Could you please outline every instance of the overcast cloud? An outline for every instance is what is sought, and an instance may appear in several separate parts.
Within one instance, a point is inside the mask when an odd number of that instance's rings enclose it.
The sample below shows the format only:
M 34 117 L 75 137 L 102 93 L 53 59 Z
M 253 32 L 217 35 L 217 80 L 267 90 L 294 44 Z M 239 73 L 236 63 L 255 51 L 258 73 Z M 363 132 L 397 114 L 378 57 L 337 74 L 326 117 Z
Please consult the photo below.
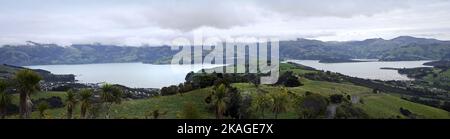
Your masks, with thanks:
M 245 1 L 227 0 L 162 0 L 158 1 L 140 0 L 11 0 L 7 1 L 0 1 L 0 44 L 19 44 L 29 40 L 45 43 L 56 43 L 64 45 L 69 45 L 75 43 L 92 43 L 97 42 L 109 44 L 128 45 L 139 45 L 146 44 L 155 45 L 166 44 L 176 37 L 193 37 L 194 32 L 201 32 L 206 36 L 235 37 L 245 36 L 250 37 L 277 37 L 284 39 L 306 38 L 333 41 L 361 40 L 368 38 L 381 38 L 390 39 L 397 36 L 406 35 L 450 40 L 450 1 L 446 0 L 312 0 L 249 0 Z

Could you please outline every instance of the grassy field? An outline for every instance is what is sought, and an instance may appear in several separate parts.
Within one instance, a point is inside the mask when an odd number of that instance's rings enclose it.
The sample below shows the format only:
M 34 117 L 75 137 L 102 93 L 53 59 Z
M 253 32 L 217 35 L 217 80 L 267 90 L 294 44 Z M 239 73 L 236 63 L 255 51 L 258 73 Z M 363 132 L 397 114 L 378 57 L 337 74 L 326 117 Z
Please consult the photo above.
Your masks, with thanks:
M 450 116 L 448 112 L 443 110 L 407 101 L 388 94 L 373 94 L 369 88 L 362 87 L 349 84 L 339 84 L 326 82 L 312 81 L 308 81 L 304 80 L 305 85 L 301 87 L 288 88 L 288 90 L 294 93 L 301 94 L 307 91 L 318 93 L 327 96 L 334 94 L 348 94 L 354 96 L 359 96 L 364 102 L 355 105 L 365 110 L 371 118 L 394 118 L 398 116 L 402 118 L 406 118 L 399 111 L 400 107 L 408 109 L 408 110 L 425 118 L 439 119 L 443 118 L 448 119 Z M 179 118 L 179 114 L 182 110 L 184 104 L 188 102 L 192 102 L 199 112 L 201 117 L 206 119 L 210 118 L 214 118 L 214 114 L 207 111 L 206 104 L 204 103 L 204 99 L 211 90 L 211 88 L 205 88 L 189 92 L 182 95 L 164 96 L 157 97 L 146 99 L 125 101 L 119 105 L 113 105 L 110 113 L 113 118 L 140 119 L 145 118 L 149 115 L 148 112 L 157 109 L 163 112 L 167 111 L 167 114 L 160 117 L 171 119 Z M 256 88 L 252 84 L 241 83 L 232 85 L 236 87 L 243 93 L 256 93 Z M 49 118 L 65 118 L 65 108 L 60 108 L 56 109 L 50 109 L 47 112 Z M 33 98 L 45 98 L 53 96 L 57 96 L 64 97 L 64 92 L 48 92 L 34 95 Z M 279 118 L 284 119 L 297 119 L 297 114 L 294 109 L 289 109 L 288 112 L 279 115 Z M 267 91 L 279 91 L 283 88 L 263 85 L 261 88 Z M 77 107 L 75 111 L 75 118 L 79 118 L 79 107 Z M 265 118 L 273 118 L 272 114 L 268 112 Z M 38 112 L 33 112 L 33 118 L 38 118 Z
M 286 63 L 281 63 L 280 66 L 280 72 L 281 70 L 280 74 L 282 74 L 286 72 L 287 71 L 291 71 L 296 74 L 300 74 L 311 73 L 317 72 L 318 71 L 305 70 L 301 68 L 297 67 L 294 65 Z
M 410 111 L 415 114 L 427 119 L 449 119 L 450 117 L 449 113 L 447 111 L 440 109 L 408 101 L 402 99 L 398 97 L 386 94 L 380 95 L 371 95 L 364 97 L 364 104 L 358 104 L 358 106 L 365 110 L 370 116 L 377 118 L 395 118 L 396 115 L 402 118 L 406 118 L 398 111 L 401 107 Z

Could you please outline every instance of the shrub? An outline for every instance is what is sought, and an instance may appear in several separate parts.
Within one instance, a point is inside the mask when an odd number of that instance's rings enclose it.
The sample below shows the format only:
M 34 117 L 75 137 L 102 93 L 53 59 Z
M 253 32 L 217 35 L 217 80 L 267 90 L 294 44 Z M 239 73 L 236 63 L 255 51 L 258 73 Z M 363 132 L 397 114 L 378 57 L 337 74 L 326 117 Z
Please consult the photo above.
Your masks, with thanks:
M 235 88 L 229 88 L 227 94 L 226 92 L 225 100 L 226 108 L 224 116 L 230 116 L 231 118 L 238 119 L 240 118 L 240 114 L 239 111 L 241 108 L 242 100 L 240 92 Z
M 179 91 L 178 87 L 174 85 L 167 87 L 163 87 L 161 90 L 161 94 L 162 96 L 173 95 L 177 94 Z
M 276 84 L 281 85 L 283 85 L 287 87 L 296 87 L 301 86 L 303 85 L 294 74 L 292 71 L 288 71 L 286 72 L 282 75 L 279 78 L 279 79 Z
M 363 110 L 361 108 L 355 107 L 351 104 L 347 103 L 345 103 L 336 108 L 336 112 L 335 117 L 337 119 L 368 119 L 369 117 L 369 115 Z
M 446 103 L 445 101 L 442 107 L 443 109 L 450 112 L 450 101 L 446 101 Z
M 242 97 L 241 106 L 239 110 L 239 115 L 240 115 L 239 119 L 248 119 L 253 118 L 253 112 L 251 106 L 252 108 L 252 102 L 253 100 L 251 96 L 247 95 Z
M 188 102 L 184 104 L 182 113 L 181 114 L 181 118 L 186 119 L 200 119 L 200 115 L 197 109 L 193 104 L 194 103 Z
M 50 109 L 56 108 L 60 108 L 64 107 L 64 106 L 63 102 L 61 98 L 56 96 L 53 96 L 49 98 L 41 98 L 35 101 L 32 102 L 35 104 L 39 104 L 43 102 L 46 102 L 44 103 L 48 104 L 48 108 L 52 108 Z M 35 110 L 37 109 L 37 105 L 33 105 L 33 109 Z
M 320 118 L 325 117 L 328 104 L 328 100 L 324 97 L 318 94 L 310 93 L 310 94 L 298 99 L 297 105 L 298 107 L 297 108 L 299 116 L 299 118 L 304 119 L 309 119 Z
M 275 119 L 277 119 L 279 114 L 282 113 L 286 112 L 289 107 L 290 101 L 291 100 L 289 96 L 289 91 L 286 89 L 284 89 L 280 92 L 271 92 L 270 95 L 273 103 L 272 106 L 272 112 L 274 113 Z

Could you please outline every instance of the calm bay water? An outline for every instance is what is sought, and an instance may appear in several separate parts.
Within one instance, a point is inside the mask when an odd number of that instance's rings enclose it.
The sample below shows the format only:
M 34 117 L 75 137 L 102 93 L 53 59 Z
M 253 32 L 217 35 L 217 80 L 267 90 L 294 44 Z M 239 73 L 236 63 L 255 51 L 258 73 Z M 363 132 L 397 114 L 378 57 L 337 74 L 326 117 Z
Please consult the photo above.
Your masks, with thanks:
M 198 71 L 204 68 L 212 68 L 217 67 L 221 65 L 174 65 L 157 65 L 138 63 L 108 63 L 106 64 L 90 64 L 68 65 L 48 65 L 28 66 L 28 68 L 35 69 L 43 69 L 51 72 L 55 74 L 72 74 L 76 75 L 76 80 L 81 83 L 97 83 L 104 82 L 124 85 L 129 87 L 142 88 L 160 88 L 165 86 L 176 85 L 185 81 L 186 74 L 192 71 Z
M 212 68 L 221 66 L 223 65 L 157 65 L 138 63 L 109 63 L 105 64 L 90 64 L 68 65 L 48 65 L 28 66 L 28 68 L 35 69 L 42 69 L 47 70 L 55 74 L 72 74 L 76 75 L 76 80 L 81 83 L 99 83 L 104 82 L 123 85 L 131 87 L 142 88 L 160 88 L 165 86 L 176 85 L 185 81 L 186 74 L 192 71 L 198 71 L 204 68 Z M 379 68 L 385 67 L 400 68 L 426 67 L 422 64 L 430 61 L 407 61 L 385 62 L 371 61 L 373 62 L 341 63 L 320 63 L 316 60 L 289 60 L 289 61 L 309 66 L 321 70 L 336 72 L 351 76 L 370 79 L 391 80 L 411 80 L 404 75 L 400 75 L 396 70 L 384 70 Z
M 346 75 L 354 77 L 364 78 L 368 79 L 391 80 L 412 80 L 404 75 L 399 74 L 397 70 L 393 70 L 379 69 L 383 67 L 400 68 L 406 68 L 425 67 L 429 67 L 422 64 L 426 63 L 431 61 L 401 61 L 383 62 L 377 61 L 365 62 L 343 63 L 320 63 L 316 60 L 290 60 L 288 61 L 301 64 L 315 68 L 320 70 L 336 72 Z

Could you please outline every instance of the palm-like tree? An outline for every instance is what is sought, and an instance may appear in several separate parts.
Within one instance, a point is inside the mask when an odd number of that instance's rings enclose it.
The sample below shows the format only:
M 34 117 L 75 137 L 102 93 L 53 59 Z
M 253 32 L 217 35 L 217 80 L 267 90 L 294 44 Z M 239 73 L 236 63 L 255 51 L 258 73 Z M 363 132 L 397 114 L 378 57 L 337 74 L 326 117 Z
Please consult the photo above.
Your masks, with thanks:
M 227 89 L 224 84 L 221 84 L 219 87 L 212 92 L 213 93 L 212 95 L 213 103 L 215 108 L 216 116 L 217 119 L 222 119 L 222 117 L 225 111 L 226 107 L 225 99 L 227 91 Z
M 273 103 L 271 97 L 266 93 L 261 92 L 259 93 L 258 93 L 253 102 L 254 108 L 256 111 L 260 111 L 261 112 L 261 116 L 263 120 L 265 117 L 265 115 L 264 115 L 267 109 L 271 109 L 269 108 L 271 107 Z
M 5 118 L 7 113 L 7 109 L 8 105 L 10 105 L 12 99 L 11 95 L 6 92 L 5 91 L 7 87 L 6 81 L 5 83 L 3 80 L 0 80 L 0 111 L 1 119 L 4 119 Z
M 15 76 L 15 79 L 17 83 L 17 88 L 20 94 L 20 118 L 29 118 L 31 114 L 31 109 L 32 105 L 30 97 L 31 94 L 36 92 L 39 91 L 40 87 L 39 88 L 39 83 L 42 78 L 41 76 L 31 70 L 25 69 L 27 70 L 22 70 L 17 72 Z
M 73 109 L 75 108 L 77 101 L 78 101 L 74 92 L 71 88 L 67 93 L 66 95 L 67 95 L 66 103 L 67 109 L 67 117 L 68 119 L 72 119 L 73 115 Z
M 91 103 L 91 99 L 93 95 L 92 90 L 90 89 L 82 89 L 80 90 L 80 94 L 81 108 L 80 106 L 81 112 L 81 118 L 86 118 L 86 113 L 88 108 L 90 107 Z
M 105 84 L 101 87 L 101 91 L 102 90 L 100 95 L 101 101 L 105 104 L 106 110 L 106 115 L 105 115 L 108 120 L 109 117 L 109 110 L 112 104 L 117 103 L 115 104 L 120 104 L 121 102 L 122 94 L 122 90 L 119 88 L 115 86 L 109 84 Z
M 39 115 L 41 119 L 45 118 L 45 112 L 49 107 L 48 103 L 46 102 L 42 102 L 38 104 L 37 108 L 39 112 Z
M 289 94 L 287 89 L 284 89 L 280 92 L 275 92 L 271 94 L 273 102 L 272 112 L 274 113 L 275 117 L 275 119 L 277 119 L 279 114 L 285 112 L 287 110 L 290 99 L 289 98 Z

